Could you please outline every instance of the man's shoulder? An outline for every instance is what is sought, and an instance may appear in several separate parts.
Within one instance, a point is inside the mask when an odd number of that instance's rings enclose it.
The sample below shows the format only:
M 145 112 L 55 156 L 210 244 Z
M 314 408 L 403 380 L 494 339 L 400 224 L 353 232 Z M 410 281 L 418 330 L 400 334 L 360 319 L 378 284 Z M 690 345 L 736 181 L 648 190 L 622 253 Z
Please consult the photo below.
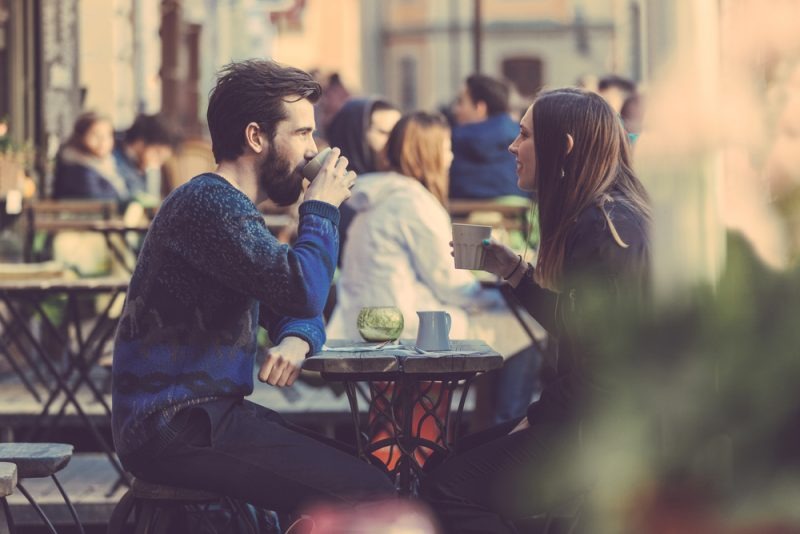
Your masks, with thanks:
M 216 174 L 208 172 L 193 177 L 186 182 L 175 189 L 170 195 L 170 197 L 196 197 L 201 200 L 206 198 L 218 201 L 229 199 L 236 199 L 240 196 L 240 192 L 224 179 Z
M 194 217 L 207 217 L 213 213 L 230 213 L 240 211 L 252 212 L 256 210 L 255 206 L 242 193 L 221 177 L 212 173 L 204 173 L 194 177 L 171 192 L 164 201 L 159 212 L 164 211 L 170 212 L 175 211 Z
M 509 115 L 505 113 L 501 113 L 490 117 L 485 120 L 478 122 L 456 126 L 453 130 L 453 136 L 454 140 L 470 140 L 476 142 L 480 142 L 484 140 L 489 139 L 495 142 L 500 139 L 511 138 L 515 137 L 519 126 L 513 121 Z

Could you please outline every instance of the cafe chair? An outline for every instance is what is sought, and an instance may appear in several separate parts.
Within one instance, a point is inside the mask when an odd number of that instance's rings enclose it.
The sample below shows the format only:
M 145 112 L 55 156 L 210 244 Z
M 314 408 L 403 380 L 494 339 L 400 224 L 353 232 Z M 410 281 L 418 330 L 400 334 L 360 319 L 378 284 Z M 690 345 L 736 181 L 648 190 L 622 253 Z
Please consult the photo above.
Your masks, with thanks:
M 223 495 L 209 492 L 151 483 L 140 479 L 134 479 L 129 490 L 125 493 L 113 511 L 108 524 L 107 534 L 121 534 L 128 531 L 125 526 L 132 522 L 134 532 L 172 533 L 179 532 L 200 532 L 205 533 L 228 532 L 280 534 L 277 517 L 274 512 L 266 512 L 262 517 L 245 503 Z
M 31 505 L 42 520 L 49 532 L 56 534 L 57 532 L 52 523 L 38 504 L 22 483 L 24 479 L 50 477 L 53 481 L 62 497 L 79 532 L 84 533 L 83 527 L 71 502 L 56 476 L 57 472 L 63 469 L 71 459 L 73 452 L 73 446 L 68 444 L 50 443 L 0 443 L 0 463 L 7 462 L 16 465 L 16 473 L 17 481 L 15 485 Z M 4 499 L 4 506 L 6 514 L 10 519 L 10 514 Z
M 17 484 L 17 468 L 15 464 L 7 462 L 0 462 L 0 499 L 1 503 L 0 514 L 0 534 L 15 533 L 15 528 L 9 506 L 7 502 L 7 497 L 12 494 Z

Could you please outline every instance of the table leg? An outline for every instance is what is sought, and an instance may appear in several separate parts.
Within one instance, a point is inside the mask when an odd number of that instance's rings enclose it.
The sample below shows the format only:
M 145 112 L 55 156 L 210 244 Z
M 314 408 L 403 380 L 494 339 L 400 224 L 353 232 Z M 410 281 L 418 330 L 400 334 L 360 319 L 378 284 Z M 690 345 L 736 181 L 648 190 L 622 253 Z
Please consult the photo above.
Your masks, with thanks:
M 10 353 L 4 341 L 0 348 L 4 357 L 13 370 L 23 383 L 23 385 L 34 398 L 37 402 L 41 403 L 42 400 L 35 388 L 30 382 L 26 376 L 24 370 L 21 369 L 11 353 Z
M 113 321 L 108 319 L 108 315 L 120 292 L 115 292 L 111 297 L 111 299 L 103 311 L 98 317 L 85 342 L 82 339 L 78 310 L 75 306 L 73 318 L 75 322 L 76 336 L 78 340 L 78 352 L 74 355 L 70 354 L 70 364 L 64 374 L 65 379 L 75 371 L 78 375 L 70 388 L 74 395 L 84 383 L 90 388 L 96 401 L 102 405 L 109 418 L 111 417 L 111 411 L 102 393 L 92 381 L 89 375 L 93 367 L 102 355 L 102 348 L 114 332 Z M 64 415 L 68 402 L 64 400 L 55 418 L 51 423 L 51 427 L 56 425 Z M 51 404 L 56 398 L 51 394 L 44 411 L 48 411 Z
M 118 260 L 120 264 L 129 274 L 133 273 L 134 268 L 129 265 L 125 256 L 124 252 L 119 249 L 117 245 L 113 241 L 112 236 L 110 232 L 103 232 L 107 247 L 113 256 Z M 119 237 L 124 240 L 126 235 L 122 232 Z
M 360 421 L 358 409 L 358 402 L 355 384 L 356 383 L 347 381 L 349 382 L 344 382 L 345 389 L 349 403 L 356 436 L 357 449 L 359 458 L 368 462 L 369 461 L 365 453 L 361 437 Z
M 20 323 L 15 319 L 11 322 L 0 313 L 0 325 L 2 325 L 4 330 L 10 337 L 9 342 L 4 344 L 5 347 L 11 347 L 11 341 L 19 348 L 19 352 L 22 356 L 28 366 L 33 372 L 35 376 L 44 387 L 49 387 L 48 382 L 43 375 L 41 370 L 34 360 L 31 358 L 19 338 L 21 336 L 15 330 L 16 328 L 20 332 L 25 333 L 27 328 L 24 323 Z M 7 308 L 11 305 L 4 297 L 3 301 Z M 39 402 L 40 400 L 38 393 L 33 395 Z
M 74 372 L 75 366 L 80 364 L 81 355 L 85 347 L 79 347 L 77 354 L 73 354 L 69 346 L 69 341 L 61 336 L 60 332 L 47 317 L 38 301 L 35 306 L 42 320 L 43 325 L 49 329 L 60 341 L 66 348 L 69 361 L 66 368 L 63 372 L 53 371 L 57 374 L 56 378 L 66 385 L 65 389 L 57 388 L 52 391 L 31 430 L 29 440 L 33 440 L 36 435 L 50 413 L 50 407 L 62 393 L 70 393 L 65 400 L 58 417 L 50 423 L 51 428 L 58 422 L 66 406 L 72 398 L 76 398 L 75 393 L 80 385 L 80 380 L 74 388 L 69 386 L 70 375 Z M 96 400 L 100 402 L 109 418 L 111 414 L 110 409 L 102 395 L 90 380 L 86 382 L 92 391 Z M 42 357 L 48 361 L 46 353 L 39 343 L 31 337 L 31 342 Z M 67 310 L 77 313 L 77 307 L 69 303 L 75 296 L 69 295 Z M 80 326 L 78 322 L 76 336 L 81 342 Z M 67 320 L 80 320 L 68 315 Z M 106 313 L 111 308 L 107 306 Z M 94 356 L 99 359 L 99 353 Z
M 43 348 L 36 340 L 32 333 L 27 328 L 23 328 L 24 332 L 36 350 L 41 356 L 45 366 L 56 381 L 56 388 L 54 393 L 63 392 L 68 399 L 69 403 L 73 405 L 78 415 L 85 424 L 98 444 L 99 444 L 115 469 L 121 476 L 126 477 L 125 473 L 118 461 L 115 457 L 112 449 L 95 427 L 91 420 L 82 408 L 80 404 L 68 385 L 62 377 L 59 371 L 45 353 Z M 17 310 L 11 304 L 8 308 L 16 319 L 20 320 Z M 54 327 L 44 315 L 41 319 L 53 329 Z M 40 418 L 46 418 L 48 414 L 47 411 L 40 413 Z M 32 433 L 36 433 L 35 432 L 40 423 L 33 426 Z M 7 297 L 4 301 L 9 304 Z

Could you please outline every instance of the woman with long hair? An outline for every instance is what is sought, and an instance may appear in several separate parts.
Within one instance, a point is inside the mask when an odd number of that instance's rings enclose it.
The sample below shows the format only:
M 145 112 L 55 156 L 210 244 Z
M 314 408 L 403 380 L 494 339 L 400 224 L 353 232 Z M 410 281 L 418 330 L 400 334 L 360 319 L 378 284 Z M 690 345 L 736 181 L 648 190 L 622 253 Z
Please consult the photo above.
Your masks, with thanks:
M 106 117 L 94 112 L 85 112 L 80 115 L 74 124 L 71 136 L 61 148 L 57 156 L 54 176 L 53 197 L 57 199 L 108 199 L 126 203 L 130 200 L 130 193 L 125 181 L 119 173 L 112 153 L 114 146 L 114 135 L 111 121 Z
M 447 248 L 450 237 L 450 218 L 446 209 L 449 165 L 452 159 L 449 128 L 444 118 L 438 114 L 415 112 L 401 118 L 390 134 L 385 150 L 390 171 L 359 176 L 353 189 L 353 194 L 348 203 L 356 212 L 344 250 L 337 304 L 328 326 L 328 336 L 332 338 L 359 339 L 355 320 L 363 306 L 396 306 L 402 311 L 405 319 L 404 337 L 417 337 L 417 310 L 447 310 L 452 316 L 451 337 L 463 337 L 467 331 L 468 318 L 465 308 L 488 303 L 493 305 L 499 302 L 495 291 L 482 290 L 478 281 L 469 272 L 455 270 Z
M 632 171 L 628 140 L 620 119 L 599 95 L 578 89 L 560 89 L 541 93 L 520 121 L 520 133 L 508 149 L 516 158 L 520 188 L 536 193 L 541 242 L 535 266 L 493 240 L 486 241 L 485 270 L 504 278 L 527 309 L 558 342 L 557 369 L 523 419 L 510 422 L 462 440 L 457 454 L 432 470 L 422 489 L 447 532 L 517 532 L 527 518 L 553 512 L 558 505 L 587 489 L 584 474 L 575 468 L 588 404 L 609 392 L 610 385 L 602 373 L 602 364 L 594 360 L 594 344 L 581 333 L 580 325 L 596 325 L 624 308 L 623 303 L 646 303 L 649 283 L 649 236 L 650 210 L 647 192 Z

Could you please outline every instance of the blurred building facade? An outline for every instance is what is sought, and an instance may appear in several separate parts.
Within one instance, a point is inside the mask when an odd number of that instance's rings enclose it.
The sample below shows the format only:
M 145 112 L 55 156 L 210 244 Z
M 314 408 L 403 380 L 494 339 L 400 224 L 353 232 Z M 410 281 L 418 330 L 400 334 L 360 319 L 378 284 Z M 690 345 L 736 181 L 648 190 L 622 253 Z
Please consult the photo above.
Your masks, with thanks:
M 47 194 L 47 180 L 58 146 L 69 136 L 75 119 L 82 111 L 90 109 L 109 116 L 117 130 L 123 130 L 131 124 L 137 113 L 164 113 L 186 137 L 204 136 L 204 113 L 207 95 L 218 69 L 233 59 L 270 56 L 274 33 L 274 14 L 304 7 L 304 0 L 0 0 L 0 121 L 8 126 L 8 137 L 14 145 L 34 147 L 35 162 L 32 169 L 39 177 L 40 193 Z
M 364 72 L 365 86 L 368 90 L 385 94 L 404 108 L 434 108 L 450 102 L 464 79 L 476 71 L 510 81 L 520 99 L 528 101 L 542 86 L 571 85 L 583 74 L 602 74 L 615 70 L 613 0 L 541 0 L 537 2 L 510 0 L 363 0 L 365 63 L 378 67 Z
M 450 103 L 464 79 L 477 70 L 512 82 L 516 106 L 522 108 L 541 86 L 573 85 L 581 75 L 613 72 L 645 81 L 661 48 L 677 30 L 672 20 L 661 12 L 672 2 L 655 0 L 250 0 L 0 0 L 0 117 L 8 121 L 13 139 L 34 143 L 43 170 L 82 109 L 93 109 L 110 116 L 118 131 L 126 128 L 137 113 L 164 113 L 190 138 L 204 135 L 204 109 L 217 70 L 229 61 L 262 56 L 324 74 L 337 72 L 352 94 L 382 94 L 405 109 L 433 109 Z

